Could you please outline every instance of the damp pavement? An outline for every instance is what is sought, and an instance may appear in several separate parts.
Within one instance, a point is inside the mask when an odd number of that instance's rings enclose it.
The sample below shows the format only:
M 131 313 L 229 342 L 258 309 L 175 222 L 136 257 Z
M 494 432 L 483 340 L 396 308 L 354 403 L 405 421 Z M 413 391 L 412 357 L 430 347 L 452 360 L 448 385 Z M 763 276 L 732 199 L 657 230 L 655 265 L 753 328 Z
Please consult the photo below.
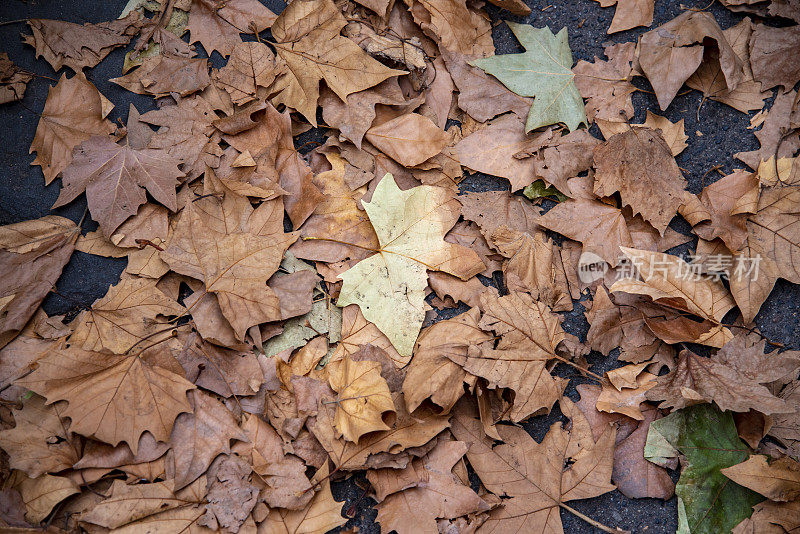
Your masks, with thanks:
M 86 207 L 85 195 L 64 207 L 51 211 L 61 186 L 59 178 L 46 187 L 40 167 L 30 165 L 36 155 L 28 152 L 49 89 L 67 68 L 57 73 L 43 60 L 36 61 L 33 48 L 22 44 L 20 34 L 30 32 L 19 19 L 46 18 L 82 23 L 116 19 L 128 0 L 93 2 L 58 0 L 4 0 L 0 5 L 0 51 L 21 67 L 38 75 L 29 84 L 23 102 L 0 105 L 0 225 L 38 218 L 51 213 L 79 221 Z M 683 89 L 666 111 L 660 110 L 647 81 L 638 77 L 634 82 L 641 90 L 632 95 L 636 112 L 631 122 L 643 123 L 647 109 L 675 122 L 683 118 L 689 145 L 676 159 L 694 194 L 721 176 L 714 167 L 726 174 L 744 165 L 734 160 L 734 153 L 758 148 L 758 142 L 749 128 L 750 116 L 713 101 L 703 101 L 700 92 Z M 650 28 L 639 28 L 608 36 L 606 32 L 616 8 L 603 8 L 593 0 L 525 0 L 533 11 L 528 17 L 516 17 L 489 4 L 485 7 L 493 22 L 493 34 L 498 55 L 523 51 L 502 20 L 532 24 L 537 27 L 549 26 L 553 33 L 567 26 L 573 59 L 592 61 L 595 57 L 604 58 L 603 49 L 609 44 L 635 40 Z M 76 252 L 56 284 L 56 292 L 47 296 L 43 307 L 48 314 L 67 314 L 70 318 L 105 294 L 109 286 L 116 283 L 125 267 L 126 259 L 107 258 Z M 649 534 L 673 533 L 677 527 L 677 500 L 628 499 L 616 490 L 594 499 L 569 502 L 572 507 L 606 525 Z M 763 335 L 792 349 L 800 349 L 800 287 L 780 279 L 755 320 Z M 85 74 L 116 105 L 108 118 L 125 123 L 130 102 L 142 113 L 157 108 L 154 98 L 129 92 L 107 80 L 120 75 L 124 54 L 130 47 L 114 50 L 103 62 Z M 364 495 L 364 476 L 359 474 L 333 484 L 334 498 L 344 500 L 343 511 L 355 514 L 342 529 L 356 527 L 364 534 L 379 533 L 373 501 Z M 708 9 L 724 30 L 745 18 L 709 0 L 656 0 L 653 28 L 668 21 L 687 8 Z M 509 189 L 505 180 L 474 173 L 461 182 L 461 191 L 483 191 Z M 557 407 L 548 415 L 531 418 L 522 425 L 539 442 L 552 424 L 563 419 Z M 564 329 L 584 339 L 588 328 L 582 304 L 576 303 L 573 312 L 564 312 Z M 571 534 L 601 532 L 578 518 L 562 510 L 563 529 Z M 619 366 L 614 351 L 608 358 L 592 352 L 587 359 L 597 374 Z M 555 372 L 571 379 L 566 395 L 578 399 L 575 386 L 586 381 L 562 365 Z M 322 140 L 322 131 L 311 131 L 296 139 L 299 148 L 310 140 Z M 671 227 L 688 235 L 690 228 L 683 220 L 674 220 Z M 260 0 L 278 14 L 285 5 L 276 0 Z M 671 252 L 685 252 L 696 244 L 697 239 Z M 224 63 L 215 51 L 210 60 L 216 67 Z M 83 232 L 96 229 L 94 221 L 84 221 Z M 464 311 L 444 310 L 441 319 Z

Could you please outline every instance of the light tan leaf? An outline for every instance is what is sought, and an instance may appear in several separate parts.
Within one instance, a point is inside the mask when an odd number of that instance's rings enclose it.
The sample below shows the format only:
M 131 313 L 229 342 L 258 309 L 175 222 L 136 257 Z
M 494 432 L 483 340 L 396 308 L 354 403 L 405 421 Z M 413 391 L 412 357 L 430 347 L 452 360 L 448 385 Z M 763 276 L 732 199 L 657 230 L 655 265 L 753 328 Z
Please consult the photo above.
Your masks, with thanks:
M 654 7 L 654 0 L 617 0 L 613 3 L 606 0 L 598 0 L 604 8 L 616 2 L 616 10 L 610 26 L 607 33 L 611 34 L 631 29 L 640 26 L 649 26 L 653 23 Z
M 780 502 L 793 501 L 800 495 L 800 464 L 788 456 L 776 460 L 771 463 L 767 463 L 767 457 L 762 455 L 753 455 L 746 461 L 720 470 L 724 475 L 738 484 L 758 492 L 771 500 Z
M 371 361 L 354 361 L 347 355 L 343 360 L 328 367 L 329 383 L 338 394 L 335 400 L 337 408 L 334 423 L 337 429 L 347 440 L 357 443 L 363 434 L 391 428 L 384 422 L 384 417 L 387 412 L 394 413 L 394 405 L 386 381 L 380 374 L 381 364 Z
M 391 175 L 387 174 L 378 185 L 370 203 L 362 202 L 381 245 L 379 252 L 360 262 L 339 276 L 344 282 L 337 304 L 341 307 L 351 304 L 358 304 L 365 318 L 373 323 L 390 339 L 400 355 L 406 357 L 410 356 L 424 318 L 424 289 L 427 284 L 427 270 L 443 271 L 465 280 L 485 269 L 475 251 L 443 241 L 444 235 L 456 222 L 460 212 L 458 203 L 446 190 L 432 186 L 420 186 L 401 192 Z
M 50 183 L 71 163 L 73 148 L 94 135 L 105 135 L 114 132 L 114 127 L 111 122 L 105 119 L 112 106 L 107 105 L 108 100 L 88 81 L 81 71 L 69 79 L 64 73 L 56 86 L 50 88 L 29 152 L 37 152 L 37 156 L 32 164 L 41 166 L 45 177 L 45 185 Z

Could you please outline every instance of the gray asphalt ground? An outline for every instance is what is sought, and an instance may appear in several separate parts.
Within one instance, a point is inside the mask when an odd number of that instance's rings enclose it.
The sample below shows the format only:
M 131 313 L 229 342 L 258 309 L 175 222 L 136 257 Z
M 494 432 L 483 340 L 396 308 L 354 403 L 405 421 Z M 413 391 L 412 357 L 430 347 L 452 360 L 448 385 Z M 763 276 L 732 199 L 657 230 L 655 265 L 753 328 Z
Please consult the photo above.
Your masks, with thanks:
M 0 4 L 0 49 L 21 67 L 38 75 L 29 85 L 22 103 L 0 105 L 0 225 L 36 218 L 53 213 L 78 221 L 87 205 L 84 195 L 66 207 L 50 210 L 60 190 L 60 179 L 45 187 L 40 167 L 30 165 L 35 155 L 27 153 L 49 90 L 59 76 L 44 60 L 35 60 L 33 49 L 21 43 L 20 32 L 28 33 L 25 23 L 8 21 L 30 18 L 49 18 L 81 23 L 115 19 L 127 0 L 96 2 L 57 0 L 3 0 Z M 635 116 L 632 122 L 643 122 L 647 109 L 676 121 L 684 118 L 689 147 L 676 158 L 695 194 L 706 185 L 721 175 L 707 172 L 718 164 L 725 174 L 742 165 L 733 159 L 733 153 L 758 148 L 758 143 L 749 127 L 749 116 L 715 102 L 706 100 L 697 114 L 702 95 L 696 91 L 683 91 L 664 112 L 660 110 L 646 80 L 635 81 L 643 91 L 634 94 Z M 515 17 L 490 5 L 486 8 L 495 23 L 493 33 L 498 54 L 522 52 L 503 19 L 527 23 L 540 27 L 547 25 L 555 32 L 566 26 L 575 61 L 602 57 L 605 44 L 634 40 L 648 29 L 640 28 L 610 36 L 606 34 L 615 8 L 602 8 L 592 0 L 526 0 L 533 13 L 527 17 Z M 108 286 L 117 282 L 126 260 L 104 258 L 76 252 L 56 285 L 58 294 L 50 294 L 44 304 L 47 313 L 73 315 L 106 293 Z M 630 499 L 615 491 L 594 499 L 569 503 L 601 523 L 647 534 L 674 532 L 677 526 L 676 500 Z M 800 349 L 800 327 L 797 320 L 800 303 L 800 287 L 780 281 L 755 320 L 764 335 L 793 349 Z M 110 120 L 126 120 L 130 102 L 142 113 L 156 108 L 153 98 L 133 94 L 106 80 L 120 75 L 125 49 L 117 49 L 86 75 L 116 106 Z M 353 479 L 334 483 L 334 497 L 345 500 L 343 511 L 353 507 L 355 515 L 344 528 L 359 527 L 361 533 L 377 533 L 376 512 Z M 654 27 L 667 22 L 682 12 L 682 7 L 706 8 L 710 0 L 656 0 Z M 470 176 L 462 183 L 462 190 L 479 191 L 507 189 L 506 181 L 478 174 Z M 550 425 L 561 418 L 557 408 L 550 415 L 534 418 L 522 425 L 537 441 L 542 439 Z M 564 329 L 583 337 L 588 329 L 580 303 L 572 312 L 565 313 Z M 708 8 L 723 29 L 733 25 L 743 18 L 715 3 Z M 562 511 L 565 533 L 599 532 L 588 524 Z M 593 352 L 588 358 L 595 372 L 604 372 L 617 366 L 614 353 L 607 358 Z M 276 0 L 261 0 L 278 13 L 284 5 Z M 688 234 L 689 227 L 684 221 L 673 221 L 673 228 Z M 574 386 L 583 380 L 574 378 L 566 393 L 576 399 Z M 94 230 L 96 223 L 85 220 L 83 231 Z M 576 377 L 568 369 L 558 369 L 563 376 Z M 215 53 L 211 61 L 219 66 L 221 58 Z

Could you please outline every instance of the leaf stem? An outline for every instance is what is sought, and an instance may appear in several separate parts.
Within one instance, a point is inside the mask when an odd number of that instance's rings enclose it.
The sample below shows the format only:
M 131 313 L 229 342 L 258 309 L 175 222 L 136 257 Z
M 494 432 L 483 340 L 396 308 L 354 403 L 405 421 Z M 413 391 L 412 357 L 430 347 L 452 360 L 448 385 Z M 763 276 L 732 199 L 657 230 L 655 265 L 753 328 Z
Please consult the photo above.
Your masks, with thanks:
M 622 529 L 609 527 L 597 521 L 569 506 L 563 503 L 559 502 L 560 507 L 598 529 L 611 534 L 630 534 L 630 532 Z

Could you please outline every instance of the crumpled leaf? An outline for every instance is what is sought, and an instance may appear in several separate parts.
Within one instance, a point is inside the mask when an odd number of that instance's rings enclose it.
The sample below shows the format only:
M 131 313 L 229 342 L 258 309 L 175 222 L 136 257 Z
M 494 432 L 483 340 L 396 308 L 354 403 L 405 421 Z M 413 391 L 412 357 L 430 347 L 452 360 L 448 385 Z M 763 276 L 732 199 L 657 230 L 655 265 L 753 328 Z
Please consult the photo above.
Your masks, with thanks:
M 535 97 L 526 122 L 525 131 L 528 132 L 539 127 L 563 122 L 571 132 L 576 130 L 580 124 L 587 125 L 583 102 L 574 82 L 574 75 L 571 70 L 573 61 L 567 38 L 567 31 L 563 28 L 556 36 L 547 28 L 535 28 L 531 26 L 507 22 L 512 31 L 526 50 L 524 54 L 510 54 L 475 60 L 471 63 L 497 78 L 518 95 Z
M 26 90 L 28 82 L 33 79 L 33 75 L 28 73 L 13 63 L 8 57 L 8 53 L 0 53 L 0 104 L 17 101 L 22 99 Z
M 383 66 L 368 55 L 354 42 L 339 34 L 347 22 L 331 0 L 306 0 L 288 5 L 271 27 L 277 55 L 286 63 L 286 72 L 280 76 L 273 87 L 278 93 L 273 100 L 274 104 L 283 103 L 299 112 L 316 128 L 316 109 L 319 96 L 319 82 L 324 79 L 328 86 L 341 100 L 345 100 L 349 94 L 367 89 L 391 77 L 406 73 Z
M 681 258 L 667 254 L 621 247 L 623 252 L 637 269 L 643 280 L 624 278 L 615 282 L 610 289 L 613 293 L 619 291 L 650 296 L 654 301 L 677 309 L 686 311 L 719 324 L 725 315 L 735 304 L 729 292 L 720 281 L 705 277 L 694 280 L 684 274 L 690 271 L 688 266 Z
M 164 96 L 174 93 L 184 97 L 201 90 L 208 86 L 211 82 L 208 72 L 208 60 L 204 58 L 193 58 L 182 56 L 165 54 L 144 59 L 139 67 L 124 76 L 108 80 L 134 93 L 152 95 L 156 97 Z
M 114 106 L 86 78 L 81 71 L 69 79 L 64 73 L 56 86 L 50 88 L 29 153 L 37 152 L 37 157 L 31 164 L 41 165 L 45 178 L 45 184 L 49 184 L 71 163 L 73 148 L 94 135 L 105 135 L 114 132 L 114 126 L 105 118 Z
M 128 44 L 133 36 L 141 29 L 141 15 L 137 12 L 132 12 L 125 17 L 107 22 L 95 24 L 88 23 L 83 25 L 58 20 L 36 19 L 26 20 L 33 34 L 23 36 L 23 42 L 36 48 L 36 57 L 43 57 L 52 67 L 54 71 L 59 71 L 65 65 L 78 72 L 85 68 L 96 66 L 115 48 Z
M 595 443 L 587 419 L 569 399 L 560 400 L 561 411 L 573 421 L 570 432 L 559 422 L 553 424 L 541 443 L 537 443 L 521 428 L 513 426 L 496 426 L 504 443 L 493 447 L 493 440 L 485 436 L 481 421 L 460 412 L 453 418 L 452 431 L 455 438 L 468 444 L 467 458 L 485 487 L 493 493 L 510 497 L 502 501 L 502 505 L 489 513 L 484 529 L 517 532 L 563 532 L 559 509 L 571 510 L 566 501 L 595 497 L 616 489 L 610 482 L 613 460 L 613 446 L 616 432 L 610 426 Z
M 734 483 L 721 474 L 720 469 L 732 466 L 746 460 L 748 456 L 748 448 L 739 438 L 731 415 L 707 404 L 682 409 L 651 423 L 644 454 L 647 459 L 660 465 L 681 454 L 686 459 L 676 488 L 678 498 L 678 519 L 679 531 L 695 534 L 726 532 L 751 514 L 751 507 L 763 499 L 758 494 Z
M 413 534 L 418 533 L 435 534 L 439 532 L 436 522 L 437 518 L 453 519 L 468 514 L 487 511 L 490 507 L 475 492 L 459 480 L 452 472 L 453 467 L 467 451 L 467 446 L 464 442 L 440 440 L 431 452 L 413 462 L 403 470 L 383 469 L 368 472 L 368 479 L 378 494 L 378 521 L 383 529 L 396 531 L 400 534 Z
M 465 280 L 483 270 L 484 266 L 474 251 L 443 241 L 444 234 L 455 224 L 460 212 L 458 203 L 443 189 L 432 186 L 420 186 L 401 192 L 391 174 L 387 174 L 378 185 L 370 203 L 362 202 L 382 246 L 378 253 L 363 260 L 339 276 L 344 282 L 337 304 L 340 308 L 350 304 L 358 304 L 365 318 L 376 325 L 390 340 L 401 356 L 410 356 L 424 318 L 423 302 L 428 270 L 444 271 Z
M 77 226 L 71 220 L 53 215 L 49 215 L 39 219 L 17 223 L 0 227 L 0 276 L 5 281 L 0 291 L 0 349 L 6 345 L 19 334 L 33 315 L 41 302 L 54 286 L 64 267 L 69 260 L 75 247 L 75 241 L 80 232 Z
M 623 204 L 630 206 L 635 214 L 639 213 L 663 235 L 668 225 L 682 202 L 686 181 L 676 163 L 669 147 L 660 132 L 648 129 L 636 128 L 614 135 L 594 150 L 594 162 L 596 170 L 594 192 L 599 196 L 610 196 L 619 190 Z
M 575 84 L 582 97 L 586 99 L 586 114 L 590 121 L 598 119 L 613 121 L 629 120 L 633 118 L 634 110 L 630 95 L 637 90 L 631 82 L 634 72 L 634 64 L 636 51 L 635 43 L 619 43 L 605 48 L 605 53 L 609 61 L 603 61 L 596 57 L 592 64 L 580 59 L 572 70 L 575 74 Z
M 670 21 L 643 35 L 640 39 L 639 62 L 644 73 L 652 85 L 661 109 L 665 111 L 684 83 L 698 68 L 703 60 L 706 41 L 714 41 L 719 52 L 718 61 L 728 89 L 733 91 L 742 80 L 744 76 L 743 64 L 726 39 L 722 31 L 712 15 L 703 11 L 686 11 Z

